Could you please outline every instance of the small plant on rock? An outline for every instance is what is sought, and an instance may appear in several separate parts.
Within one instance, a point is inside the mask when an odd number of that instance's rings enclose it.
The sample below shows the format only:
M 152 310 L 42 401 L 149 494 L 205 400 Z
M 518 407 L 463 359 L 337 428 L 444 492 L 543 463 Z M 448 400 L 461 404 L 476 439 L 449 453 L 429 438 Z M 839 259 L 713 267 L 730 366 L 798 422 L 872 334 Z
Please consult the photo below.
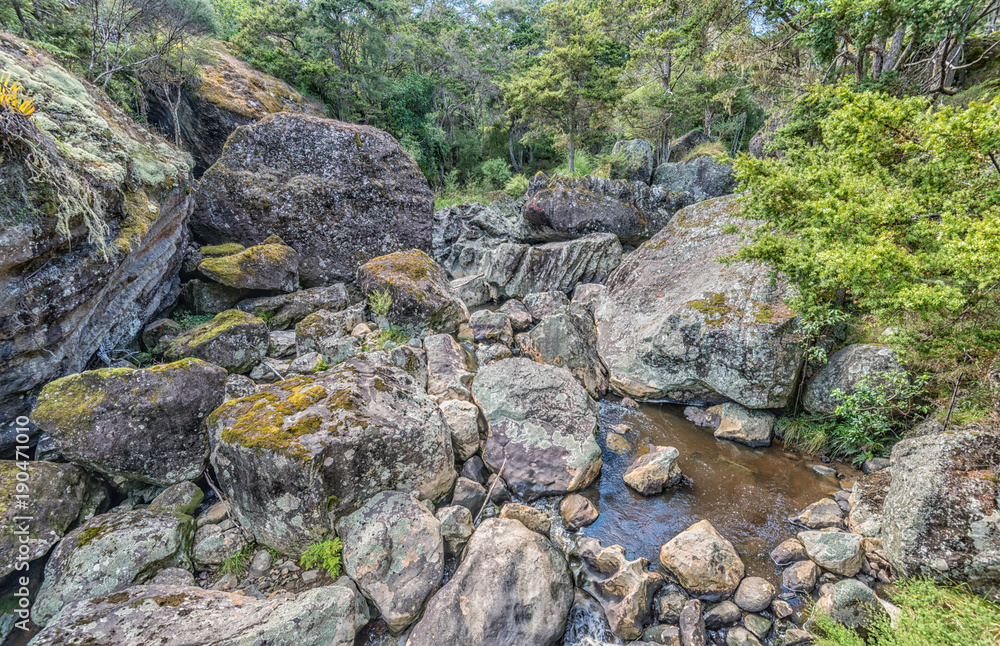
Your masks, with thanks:
M 330 368 L 330 365 L 326 361 L 322 359 L 310 369 L 312 373 L 316 373 L 324 371 Z
M 256 543 L 249 543 L 238 552 L 231 555 L 224 560 L 220 567 L 220 572 L 224 575 L 232 575 L 241 578 L 247 573 L 250 560 L 256 547 Z
M 173 314 L 173 319 L 185 330 L 191 329 L 207 322 L 214 318 L 211 314 L 196 315 L 188 311 Z
M 393 304 L 393 299 L 391 293 L 387 290 L 375 290 L 368 295 L 368 303 L 374 318 L 381 324 L 380 319 L 386 319 L 387 315 Z
M 334 539 L 315 543 L 307 547 L 300 557 L 300 565 L 307 569 L 313 569 L 318 567 L 326 571 L 331 578 L 335 578 L 340 574 L 343 544 L 339 537 Z

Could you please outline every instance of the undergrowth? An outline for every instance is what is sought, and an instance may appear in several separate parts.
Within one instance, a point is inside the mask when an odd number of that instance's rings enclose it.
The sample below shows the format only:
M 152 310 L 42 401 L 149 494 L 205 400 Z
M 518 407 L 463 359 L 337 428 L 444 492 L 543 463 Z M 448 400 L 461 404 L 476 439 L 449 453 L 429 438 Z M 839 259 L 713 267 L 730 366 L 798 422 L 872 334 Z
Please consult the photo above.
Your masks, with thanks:
M 256 547 L 256 543 L 249 543 L 238 552 L 227 557 L 220 566 L 220 572 L 225 575 L 233 575 L 239 578 L 245 576 L 248 570 L 249 564 Z
M 331 578 L 335 578 L 340 574 L 343 543 L 339 537 L 331 540 L 315 543 L 307 547 L 303 552 L 300 559 L 300 565 L 307 569 L 319 568 L 325 570 Z

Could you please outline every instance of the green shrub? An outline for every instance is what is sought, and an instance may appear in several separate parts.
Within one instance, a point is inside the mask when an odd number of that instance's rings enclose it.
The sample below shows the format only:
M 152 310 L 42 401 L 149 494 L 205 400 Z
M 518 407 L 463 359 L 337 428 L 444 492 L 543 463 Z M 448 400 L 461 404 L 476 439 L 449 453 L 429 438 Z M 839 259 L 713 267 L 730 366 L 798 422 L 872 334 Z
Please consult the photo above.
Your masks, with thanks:
M 187 311 L 175 313 L 172 318 L 176 322 L 185 330 L 193 328 L 208 322 L 215 316 L 211 314 L 201 314 L 197 315 Z
M 319 542 L 308 546 L 301 556 L 300 565 L 307 569 L 321 568 L 327 572 L 331 578 L 337 578 L 341 568 L 341 556 L 343 545 L 339 537 L 332 540 Z
M 387 290 L 375 290 L 368 295 L 368 304 L 374 316 L 379 317 L 386 317 L 392 305 L 393 301 L 391 293 Z
M 494 158 L 483 163 L 482 168 L 482 174 L 493 190 L 503 189 L 512 176 L 512 171 L 510 166 L 507 161 L 501 158 Z
M 529 179 L 525 176 L 521 174 L 515 174 L 507 181 L 503 189 L 505 193 L 513 199 L 517 199 L 526 193 L 529 185 Z

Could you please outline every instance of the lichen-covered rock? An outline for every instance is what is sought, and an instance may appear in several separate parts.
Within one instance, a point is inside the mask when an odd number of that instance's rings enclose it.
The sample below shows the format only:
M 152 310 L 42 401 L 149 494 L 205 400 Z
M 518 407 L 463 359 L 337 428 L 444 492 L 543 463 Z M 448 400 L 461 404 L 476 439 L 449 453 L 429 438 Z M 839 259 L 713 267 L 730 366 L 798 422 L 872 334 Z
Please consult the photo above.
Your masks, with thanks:
M 202 314 L 217 314 L 233 308 L 244 297 L 245 293 L 242 289 L 237 289 L 216 283 L 195 279 L 184 284 L 182 288 L 182 296 L 185 302 L 189 304 L 195 313 Z
M 833 498 L 825 498 L 809 505 L 791 520 L 795 524 L 814 530 L 819 530 L 829 528 L 840 530 L 846 530 L 846 524 L 843 519 L 844 514 L 839 504 Z
M 459 554 L 475 530 L 472 513 L 465 506 L 456 505 L 443 507 L 434 512 L 441 525 L 440 530 L 445 546 L 446 552 L 453 554 Z
M 469 275 L 450 281 L 451 287 L 468 308 L 476 307 L 483 304 L 487 303 L 491 298 L 490 290 L 482 274 Z
M 391 632 L 399 633 L 419 616 L 426 600 L 440 585 L 444 569 L 444 548 L 440 521 L 413 496 L 397 492 L 385 491 L 375 495 L 357 511 L 338 520 L 336 529 L 344 544 L 343 557 L 345 571 L 358 585 L 363 594 L 374 603 Z
M 697 202 L 734 193 L 736 182 L 732 166 L 727 163 L 716 161 L 712 156 L 704 156 L 683 162 L 662 164 L 657 167 L 653 175 L 653 185 L 662 187 L 672 192 L 683 192 L 688 194 Z
M 649 183 L 653 170 L 655 159 L 653 149 L 649 142 L 643 139 L 632 139 L 615 142 L 611 154 L 622 158 L 611 166 L 611 179 L 622 179 L 632 182 L 640 182 Z
M 425 395 L 409 375 L 396 367 L 376 366 L 355 357 L 314 377 L 293 377 L 260 389 L 255 395 L 226 402 L 211 415 L 208 421 L 212 444 L 212 461 L 220 487 L 241 525 L 252 532 L 259 542 L 289 555 L 297 555 L 309 544 L 328 537 L 337 518 L 355 509 L 380 491 L 392 490 L 415 493 L 420 499 L 439 500 L 449 492 L 456 477 L 450 432 L 436 404 Z
M 830 414 L 841 404 L 841 399 L 835 395 L 833 391 L 840 391 L 846 396 L 854 393 L 859 382 L 863 380 L 878 380 L 881 375 L 906 375 L 905 370 L 899 362 L 894 351 L 888 346 L 869 344 L 852 344 L 832 354 L 826 364 L 809 380 L 802 397 L 802 406 L 810 412 L 820 414 Z
M 445 421 L 451 432 L 452 444 L 457 458 L 463 461 L 467 460 L 478 454 L 480 449 L 480 438 L 479 409 L 475 404 L 462 400 L 446 400 L 439 403 Z
M 800 592 L 809 593 L 814 589 L 821 572 L 820 568 L 811 560 L 804 560 L 794 562 L 786 568 L 782 574 L 782 586 L 786 589 L 795 592 Z
M 207 241 L 258 244 L 270 234 L 276 234 L 300 254 L 299 276 L 304 286 L 310 287 L 352 278 L 359 263 L 400 249 L 430 249 L 433 200 L 429 185 L 412 158 L 387 133 L 372 127 L 290 113 L 277 113 L 236 129 L 230 137 L 218 161 L 200 179 L 196 207 L 191 223 L 195 235 Z
M 515 203 L 499 201 L 486 205 L 475 203 L 457 204 L 435 212 L 433 218 L 433 257 L 454 279 L 479 274 L 484 256 L 501 243 L 516 241 L 519 212 Z
M 189 357 L 198 358 L 225 368 L 228 372 L 239 373 L 247 373 L 266 356 L 270 340 L 268 327 L 264 321 L 258 317 L 238 310 L 228 310 L 215 316 L 209 321 L 183 333 L 170 342 L 164 356 L 171 361 Z
M 297 252 L 291 247 L 281 244 L 265 244 L 252 246 L 236 254 L 214 258 L 207 258 L 198 265 L 198 270 L 204 275 L 215 282 L 232 288 L 252 290 L 270 290 L 291 292 L 298 288 L 298 272 L 299 258 Z
M 520 300 L 514 299 L 509 299 L 497 310 L 507 315 L 511 323 L 514 332 L 519 332 L 527 330 L 532 325 L 532 317 L 525 306 Z
M 717 417 L 719 422 L 715 429 L 714 434 L 715 438 L 730 440 L 753 447 L 770 446 L 772 437 L 775 418 L 773 414 L 767 411 L 750 410 L 738 404 L 732 402 L 727 402 L 707 409 L 705 413 L 713 419 Z
M 668 161 L 672 161 L 677 162 L 681 161 L 699 146 L 711 142 L 711 138 L 699 129 L 693 129 L 670 143 L 670 151 Z
M 626 471 L 622 477 L 627 485 L 642 495 L 649 496 L 661 493 L 663 489 L 679 484 L 682 478 L 682 474 L 677 462 L 679 455 L 677 448 L 664 446 L 654 446 L 646 453 L 636 458 Z
M 652 618 L 652 607 L 655 593 L 663 585 L 664 579 L 661 574 L 648 571 L 649 561 L 643 557 L 630 561 L 626 559 L 624 547 L 617 545 L 604 548 L 597 539 L 582 538 L 578 547 L 578 553 L 583 565 L 577 576 L 579 586 L 597 599 L 604 609 L 612 632 L 621 639 L 627 640 L 638 639 L 643 633 L 643 628 Z
M 199 477 L 207 464 L 209 445 L 203 421 L 223 400 L 226 371 L 196 358 L 142 369 L 120 368 L 89 371 L 55 380 L 43 389 L 31 418 L 51 436 L 65 458 L 120 483 L 131 482 L 167 486 Z
M 544 512 L 527 505 L 516 503 L 505 503 L 501 509 L 499 518 L 516 520 L 532 531 L 548 536 L 551 530 L 551 520 Z
M 708 601 L 715 601 L 729 596 L 736 590 L 744 574 L 744 565 L 731 542 L 721 536 L 707 519 L 693 525 L 673 538 L 661 548 L 660 559 L 663 566 L 675 576 L 683 587 L 692 594 Z
M 299 594 L 281 593 L 265 600 L 239 594 L 175 585 L 139 585 L 92 599 L 73 599 L 32 641 L 32 646 L 64 646 L 68 644 L 90 644 L 96 646 L 186 646 L 208 644 L 215 646 L 246 646 L 252 643 L 273 646 L 353 646 L 357 628 L 355 608 L 358 595 L 348 587 L 337 584 L 305 591 Z
M 561 291 L 546 291 L 542 292 L 535 292 L 528 294 L 523 297 L 523 305 L 532 319 L 536 322 L 540 321 L 547 316 L 563 309 L 569 306 L 570 302 L 565 293 Z
M 792 294 L 784 279 L 772 280 L 766 266 L 744 262 L 725 265 L 717 261 L 742 246 L 742 236 L 722 232 L 727 225 L 752 226 L 738 217 L 736 197 L 727 197 L 703 202 L 681 210 L 661 232 L 628 256 L 611 275 L 596 311 L 599 353 L 609 370 L 612 390 L 637 399 L 666 399 L 690 403 L 718 403 L 728 398 L 749 408 L 780 408 L 790 403 L 801 362 L 801 341 L 792 311 L 783 300 Z
M 849 578 L 837 582 L 817 601 L 809 618 L 803 627 L 807 630 L 815 630 L 818 617 L 824 615 L 833 621 L 864 635 L 879 622 L 888 618 L 888 614 L 872 590 L 856 579 Z
M 63 538 L 54 549 L 45 567 L 44 579 L 31 610 L 32 621 L 43 627 L 68 603 L 116 592 L 150 579 L 161 569 L 176 566 L 190 567 L 188 555 L 196 522 L 189 516 L 172 512 L 151 512 L 147 510 L 132 510 L 95 516 Z
M 18 566 L 18 562 L 29 562 L 45 555 L 71 527 L 94 514 L 107 496 L 104 487 L 92 478 L 81 468 L 75 465 L 28 461 L 20 462 L 2 460 L 0 464 L 0 579 L 25 566 Z
M 600 449 L 594 437 L 597 424 L 597 406 L 568 371 L 525 359 L 509 359 L 490 364 L 478 372 L 473 384 L 473 397 L 486 419 L 488 436 L 482 453 L 485 462 L 495 473 L 503 467 L 503 479 L 519 495 L 530 499 L 582 489 L 596 478 L 602 466 Z
M 607 392 L 609 380 L 607 370 L 597 353 L 597 330 L 593 317 L 589 311 L 578 305 L 563 308 L 545 317 L 527 333 L 517 335 L 518 345 L 523 355 L 541 363 L 564 368 L 570 371 L 593 398 L 598 399 Z
M 192 482 L 186 481 L 168 487 L 154 498 L 148 507 L 149 511 L 169 511 L 183 514 L 192 515 L 205 497 L 202 489 Z
M 468 324 L 470 330 L 476 342 L 497 342 L 509 345 L 513 342 L 513 330 L 511 322 L 507 314 L 501 311 L 479 310 L 471 315 Z
M 569 293 L 578 283 L 604 282 L 621 261 L 622 255 L 621 244 L 615 235 L 607 233 L 596 233 L 573 240 L 561 242 L 553 242 L 535 246 L 511 243 L 501 244 L 482 260 L 485 279 L 497 297 L 520 298 L 530 293 L 557 290 Z
M 271 330 L 284 330 L 291 327 L 311 314 L 320 310 L 339 311 L 348 307 L 350 303 L 346 288 L 342 282 L 327 286 L 313 288 L 276 296 L 249 299 L 242 301 L 237 305 L 237 309 L 265 318 Z
M 861 570 L 865 554 L 863 538 L 859 535 L 836 531 L 808 531 L 797 534 L 798 541 L 802 543 L 810 559 L 824 569 L 842 576 L 853 576 Z
M 239 528 L 235 526 L 224 529 L 221 525 L 213 524 L 208 524 L 198 528 L 195 534 L 192 551 L 192 558 L 199 569 L 210 569 L 223 564 L 226 560 L 242 551 L 248 545 L 248 541 Z
M 475 372 L 475 365 L 468 353 L 451 335 L 445 334 L 426 336 L 423 341 L 426 353 L 428 374 L 427 391 L 431 397 L 440 402 L 452 399 L 472 401 L 471 388 Z
M 891 482 L 891 470 L 884 469 L 857 479 L 849 499 L 851 509 L 848 518 L 848 527 L 851 532 L 859 534 L 872 538 L 881 538 L 882 528 L 882 512 L 885 498 Z
M 370 260 L 357 269 L 357 286 L 367 298 L 376 292 L 386 292 L 393 298 L 387 317 L 394 324 L 413 326 L 419 328 L 428 327 L 438 332 L 450 332 L 469 319 L 469 310 L 452 287 L 443 268 L 420 249 L 396 252 Z
M 891 454 L 891 479 L 882 507 L 882 539 L 886 558 L 904 576 L 926 576 L 968 584 L 978 590 L 994 589 L 1000 585 L 1000 519 L 997 457 L 1000 453 L 1000 437 L 995 429 L 984 425 L 954 428 L 951 432 L 903 440 L 894 447 Z
M 493 644 L 520 644 L 536 646 L 553 646 L 563 634 L 574 597 L 572 576 L 564 558 L 545 537 L 529 530 L 515 520 L 487 519 L 479 526 L 466 548 L 465 556 L 452 578 L 428 603 L 423 616 L 410 633 L 407 646 L 487 646 Z
M 365 304 L 360 303 L 344 310 L 333 312 L 325 310 L 319 310 L 310 314 L 297 323 L 295 327 L 295 340 L 296 352 L 300 356 L 308 352 L 318 352 L 331 359 L 328 363 L 336 363 L 353 355 L 343 344 L 359 345 L 358 338 L 349 335 L 354 327 L 361 323 Z

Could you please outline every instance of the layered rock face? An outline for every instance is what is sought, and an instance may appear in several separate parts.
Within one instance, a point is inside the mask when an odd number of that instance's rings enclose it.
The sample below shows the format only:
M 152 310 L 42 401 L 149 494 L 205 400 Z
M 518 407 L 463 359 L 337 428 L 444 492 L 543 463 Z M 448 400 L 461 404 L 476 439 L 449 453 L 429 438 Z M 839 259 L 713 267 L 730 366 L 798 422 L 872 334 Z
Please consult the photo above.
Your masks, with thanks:
M 62 178 L 63 186 L 54 192 L 52 175 L 42 174 L 27 161 L 27 146 L 14 141 L 0 172 L 0 191 L 8 197 L 0 214 L 0 304 L 0 406 L 6 422 L 27 411 L 37 387 L 58 377 L 83 370 L 98 350 L 110 351 L 132 341 L 150 316 L 173 299 L 178 287 L 177 276 L 187 238 L 186 223 L 193 205 L 189 192 L 189 157 L 144 130 L 100 93 L 78 79 L 41 52 L 7 34 L 0 37 L 0 64 L 31 90 L 39 108 L 30 120 L 21 125 L 22 135 L 40 149 Z
M 497 202 L 489 205 L 476 203 L 458 204 L 435 212 L 433 220 L 433 257 L 454 279 L 479 273 L 483 257 L 489 254 L 490 250 L 504 242 L 516 241 L 519 216 L 519 211 L 515 203 Z
M 305 287 L 352 279 L 357 266 L 371 258 L 404 249 L 430 249 L 433 199 L 428 183 L 413 160 L 389 134 L 375 128 L 291 113 L 277 113 L 237 129 L 228 140 L 219 160 L 202 176 L 191 226 L 196 236 L 210 243 L 237 242 L 246 245 L 258 244 L 274 233 L 300 254 L 299 278 Z
M 660 233 L 624 259 L 607 281 L 607 287 L 596 309 L 599 354 L 609 369 L 612 389 L 621 394 L 643 399 L 668 399 L 681 402 L 715 402 L 730 399 L 749 408 L 779 408 L 789 404 L 800 365 L 801 345 L 792 310 L 783 301 L 792 291 L 781 278 L 772 283 L 769 269 L 752 263 L 721 264 L 718 259 L 736 251 L 742 243 L 739 235 L 722 233 L 727 225 L 748 226 L 736 216 L 736 197 L 732 196 L 702 202 L 680 211 Z

